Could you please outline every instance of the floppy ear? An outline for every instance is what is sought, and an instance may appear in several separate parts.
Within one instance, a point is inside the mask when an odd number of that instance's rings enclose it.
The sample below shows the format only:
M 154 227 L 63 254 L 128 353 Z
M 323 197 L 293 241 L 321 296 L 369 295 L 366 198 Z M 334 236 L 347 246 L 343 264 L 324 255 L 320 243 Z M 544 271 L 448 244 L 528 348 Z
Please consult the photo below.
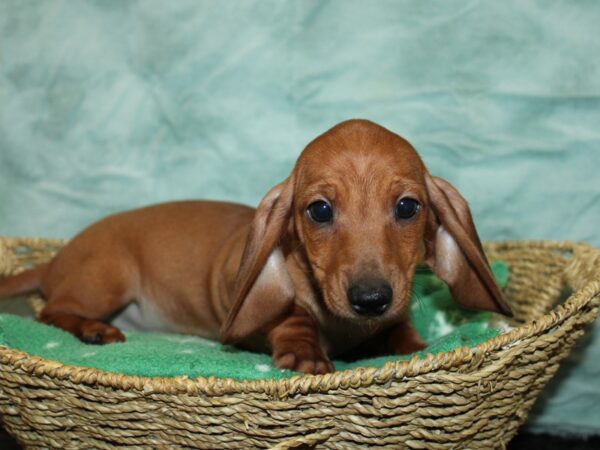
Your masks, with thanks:
M 292 280 L 287 270 L 284 256 L 278 244 L 287 229 L 291 214 L 294 184 L 292 175 L 288 179 L 272 188 L 263 199 L 257 209 L 248 236 L 238 272 L 234 294 L 234 302 L 227 319 L 221 328 L 220 339 L 222 343 L 234 343 L 243 339 L 279 318 L 292 306 L 295 292 Z
M 478 237 L 467 202 L 451 184 L 444 180 L 426 173 L 425 178 L 431 210 L 427 219 L 425 236 L 426 262 L 436 275 L 448 285 L 456 302 L 466 308 L 499 312 L 512 316 L 510 308 L 504 299 L 492 273 Z

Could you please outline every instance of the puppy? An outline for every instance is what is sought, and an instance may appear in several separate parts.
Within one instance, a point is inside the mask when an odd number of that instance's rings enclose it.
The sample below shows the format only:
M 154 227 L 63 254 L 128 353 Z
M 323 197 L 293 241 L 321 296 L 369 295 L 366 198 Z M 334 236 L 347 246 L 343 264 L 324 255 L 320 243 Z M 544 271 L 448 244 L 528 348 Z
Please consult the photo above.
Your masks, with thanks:
M 271 351 L 275 366 L 307 373 L 332 372 L 331 356 L 369 352 L 373 354 L 404 354 L 425 348 L 410 322 L 407 312 L 416 264 L 423 262 L 448 285 L 455 300 L 463 307 L 512 314 L 489 269 L 466 201 L 448 181 L 430 175 L 413 147 L 405 139 L 374 123 L 363 120 L 351 120 L 339 124 L 311 142 L 301 154 L 290 176 L 267 193 L 256 210 L 237 204 L 203 201 L 189 201 L 161 204 L 110 216 L 90 226 L 68 243 L 50 262 L 0 281 L 0 297 L 37 291 L 47 300 L 39 320 L 71 332 L 85 342 L 101 344 L 125 340 L 123 333 L 107 321 L 132 303 L 137 304 L 136 320 L 155 330 L 188 333 L 237 344 L 252 350 Z

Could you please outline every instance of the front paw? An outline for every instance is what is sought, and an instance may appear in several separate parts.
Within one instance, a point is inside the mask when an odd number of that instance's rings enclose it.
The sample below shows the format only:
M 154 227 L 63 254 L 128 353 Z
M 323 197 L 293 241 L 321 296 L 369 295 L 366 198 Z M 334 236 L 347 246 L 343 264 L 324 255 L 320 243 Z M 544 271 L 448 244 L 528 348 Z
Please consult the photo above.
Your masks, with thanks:
M 296 342 L 286 345 L 284 344 L 273 353 L 273 361 L 275 366 L 280 369 L 288 369 L 293 371 L 302 372 L 306 374 L 323 374 L 334 371 L 333 365 L 323 350 L 317 344 L 301 343 Z
M 419 335 L 410 322 L 407 320 L 398 325 L 391 333 L 389 339 L 389 345 L 393 354 L 407 355 L 413 353 L 423 350 L 428 346 L 421 339 Z
M 396 343 L 394 353 L 401 355 L 406 355 L 414 353 L 423 350 L 427 348 L 427 344 L 424 343 L 419 339 L 415 340 L 409 340 L 403 341 Z

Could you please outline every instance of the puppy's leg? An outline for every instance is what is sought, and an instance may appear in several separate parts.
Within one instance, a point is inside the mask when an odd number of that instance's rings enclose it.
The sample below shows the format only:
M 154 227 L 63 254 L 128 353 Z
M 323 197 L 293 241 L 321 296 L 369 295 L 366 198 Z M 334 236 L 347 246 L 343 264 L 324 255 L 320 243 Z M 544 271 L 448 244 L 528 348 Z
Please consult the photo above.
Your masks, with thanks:
M 130 300 L 127 294 L 127 284 L 122 272 L 117 271 L 114 266 L 109 268 L 95 267 L 85 267 L 78 272 L 62 280 L 57 285 L 53 285 L 47 294 L 47 303 L 40 315 L 40 321 L 60 328 L 73 334 L 84 342 L 95 344 L 102 344 L 125 341 L 125 337 L 119 329 L 105 322 L 109 318 L 128 304 Z
M 389 334 L 388 343 L 388 347 L 391 351 L 392 354 L 403 354 L 401 355 L 410 354 L 425 349 L 427 346 L 421 339 L 417 332 L 414 328 L 409 318 L 407 318 L 394 327 Z
M 272 351 L 273 359 L 275 366 L 281 369 L 288 369 L 305 373 L 320 374 L 334 371 L 333 366 L 320 344 L 317 324 L 311 316 L 302 308 L 295 306 L 290 316 L 286 317 L 283 321 L 274 326 L 268 333 L 268 338 Z
M 73 334 L 84 342 L 92 344 L 104 344 L 125 341 L 125 337 L 119 329 L 99 320 L 93 319 L 87 319 L 79 315 L 64 313 L 48 313 L 43 311 L 40 316 L 40 321 L 60 328 Z
M 425 349 L 427 345 L 423 343 L 420 337 L 412 325 L 409 319 L 404 319 L 403 321 L 384 331 L 374 335 L 346 353 L 340 356 L 343 360 L 355 361 L 360 359 L 401 354 L 408 354 Z

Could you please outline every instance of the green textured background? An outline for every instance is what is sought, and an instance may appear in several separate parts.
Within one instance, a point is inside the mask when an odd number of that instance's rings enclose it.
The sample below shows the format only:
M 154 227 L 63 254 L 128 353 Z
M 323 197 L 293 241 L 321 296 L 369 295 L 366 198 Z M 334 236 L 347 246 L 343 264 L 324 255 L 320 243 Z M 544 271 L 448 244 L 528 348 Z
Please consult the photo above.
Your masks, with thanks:
M 237 2 L 175 1 L 42 1 L 4 0 L 0 4 L 0 234 L 69 237 L 90 222 L 110 212 L 170 199 L 217 198 L 255 204 L 268 188 L 286 176 L 299 152 L 309 140 L 341 120 L 353 117 L 371 118 L 408 138 L 420 152 L 432 172 L 454 182 L 469 200 L 483 239 L 581 239 L 600 247 L 600 50 L 598 2 L 470 1 L 423 2 L 419 1 L 241 1 Z M 597 329 L 587 337 L 540 402 L 529 427 L 557 432 L 600 433 L 600 337 Z

